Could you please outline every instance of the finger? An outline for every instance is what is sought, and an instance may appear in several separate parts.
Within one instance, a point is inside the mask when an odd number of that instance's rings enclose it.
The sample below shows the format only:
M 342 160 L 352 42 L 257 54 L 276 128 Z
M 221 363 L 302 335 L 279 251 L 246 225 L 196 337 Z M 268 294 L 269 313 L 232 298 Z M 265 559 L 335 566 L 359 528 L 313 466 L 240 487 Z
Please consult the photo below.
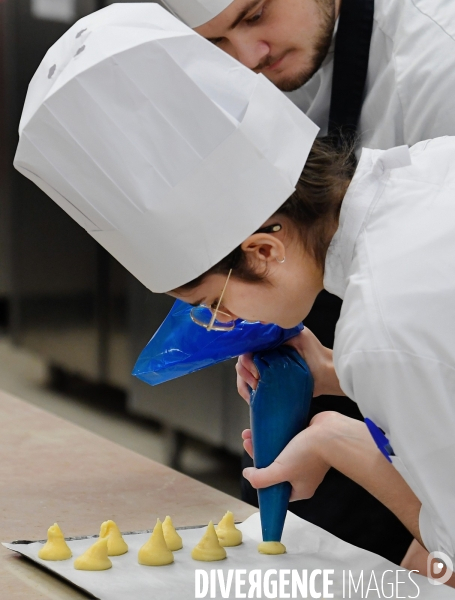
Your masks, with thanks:
M 301 500 L 306 500 L 312 498 L 317 488 L 310 488 L 301 485 L 296 488 L 293 487 L 291 491 L 290 502 Z
M 238 362 L 247 370 L 252 374 L 255 379 L 260 379 L 260 375 L 256 366 L 254 362 L 252 353 L 246 353 L 238 357 Z
M 252 435 L 251 433 L 251 429 L 244 429 L 242 433 L 242 439 L 246 440 L 247 439 L 251 439 Z
M 312 343 L 317 342 L 315 343 L 320 344 L 319 340 L 316 337 L 307 327 L 303 327 L 305 328 L 295 336 L 287 340 L 283 345 L 288 345 L 293 347 L 302 354 L 310 348 Z
M 254 467 L 248 467 L 243 470 L 243 475 L 251 484 L 254 488 L 258 489 L 277 484 L 287 480 L 284 471 L 283 466 L 278 463 L 274 462 L 269 467 L 261 469 L 257 469 Z
M 302 340 L 300 334 L 298 334 L 298 335 L 294 337 L 287 340 L 283 345 L 287 345 L 296 349 L 300 354 L 302 350 Z
M 300 335 L 303 332 L 299 332 L 299 333 L 292 337 L 286 340 L 283 344 L 284 345 L 288 345 L 292 346 L 296 345 L 296 344 L 299 339 Z
M 243 443 L 243 446 L 245 450 L 249 455 L 252 459 L 253 457 L 253 449 L 252 440 L 250 439 L 245 439 Z
M 249 387 L 241 377 L 237 376 L 237 389 L 240 396 L 249 404 L 250 402 L 250 389 Z
M 295 349 L 297 349 L 297 345 L 295 341 L 294 343 L 292 338 L 283 343 L 283 345 L 286 345 L 291 347 Z
M 239 360 L 236 365 L 237 375 L 243 379 L 252 389 L 256 389 L 258 381 L 258 377 L 257 377 L 248 369 L 243 365 L 243 363 Z
M 291 493 L 289 501 L 292 502 L 303 499 L 301 495 L 296 491 L 294 487 L 293 487 L 291 491 Z

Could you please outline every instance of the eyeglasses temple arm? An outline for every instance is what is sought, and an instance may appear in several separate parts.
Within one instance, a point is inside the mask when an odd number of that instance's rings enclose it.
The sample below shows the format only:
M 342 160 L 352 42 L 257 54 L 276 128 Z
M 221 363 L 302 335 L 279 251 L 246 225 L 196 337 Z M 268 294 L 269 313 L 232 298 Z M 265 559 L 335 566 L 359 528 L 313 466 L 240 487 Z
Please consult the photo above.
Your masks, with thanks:
M 216 307 L 213 313 L 212 312 L 212 317 L 207 328 L 209 332 L 213 327 L 216 317 L 217 312 L 219 309 L 228 283 L 232 272 L 232 269 L 230 269 L 224 286 L 222 290 L 221 294 Z

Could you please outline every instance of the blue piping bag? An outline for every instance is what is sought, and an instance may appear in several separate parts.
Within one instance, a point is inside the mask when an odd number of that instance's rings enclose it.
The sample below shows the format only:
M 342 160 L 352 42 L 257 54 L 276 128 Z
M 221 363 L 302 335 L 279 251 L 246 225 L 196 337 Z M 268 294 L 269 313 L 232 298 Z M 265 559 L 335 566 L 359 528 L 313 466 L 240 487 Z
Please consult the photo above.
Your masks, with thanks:
M 260 375 L 257 389 L 250 392 L 250 414 L 254 460 L 256 468 L 264 468 L 270 465 L 293 438 L 306 427 L 313 393 L 314 382 L 308 366 L 294 348 L 287 346 L 282 346 L 275 349 L 256 353 L 253 358 Z M 258 490 L 259 503 L 263 540 L 280 542 L 291 492 L 291 483 L 285 482 Z

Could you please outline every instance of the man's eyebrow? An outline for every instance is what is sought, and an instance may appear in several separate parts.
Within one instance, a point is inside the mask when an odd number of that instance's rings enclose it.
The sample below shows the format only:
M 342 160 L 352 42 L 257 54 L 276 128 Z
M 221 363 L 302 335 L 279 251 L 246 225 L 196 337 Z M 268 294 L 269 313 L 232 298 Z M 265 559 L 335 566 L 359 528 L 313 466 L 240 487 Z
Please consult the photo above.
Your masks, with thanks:
M 237 16 L 233 22 L 227 29 L 228 32 L 234 29 L 245 17 L 254 7 L 260 4 L 264 0 L 251 0 L 241 11 Z M 210 42 L 214 43 L 222 37 L 222 36 L 218 37 L 213 37 L 207 38 Z
M 253 0 L 247 4 L 241 11 L 233 22 L 229 27 L 228 30 L 231 30 L 235 28 L 245 17 L 255 6 L 260 4 L 263 0 Z

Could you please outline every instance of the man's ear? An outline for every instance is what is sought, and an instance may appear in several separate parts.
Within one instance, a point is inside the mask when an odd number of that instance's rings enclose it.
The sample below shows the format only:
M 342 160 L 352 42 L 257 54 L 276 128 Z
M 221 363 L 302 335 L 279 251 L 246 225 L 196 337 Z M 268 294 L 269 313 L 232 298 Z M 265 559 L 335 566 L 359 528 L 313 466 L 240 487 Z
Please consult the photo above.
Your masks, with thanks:
M 276 260 L 281 262 L 285 256 L 285 247 L 282 241 L 277 237 L 270 234 L 260 233 L 255 233 L 250 236 L 241 244 L 241 248 L 247 255 L 251 259 L 258 264 L 265 263 Z

